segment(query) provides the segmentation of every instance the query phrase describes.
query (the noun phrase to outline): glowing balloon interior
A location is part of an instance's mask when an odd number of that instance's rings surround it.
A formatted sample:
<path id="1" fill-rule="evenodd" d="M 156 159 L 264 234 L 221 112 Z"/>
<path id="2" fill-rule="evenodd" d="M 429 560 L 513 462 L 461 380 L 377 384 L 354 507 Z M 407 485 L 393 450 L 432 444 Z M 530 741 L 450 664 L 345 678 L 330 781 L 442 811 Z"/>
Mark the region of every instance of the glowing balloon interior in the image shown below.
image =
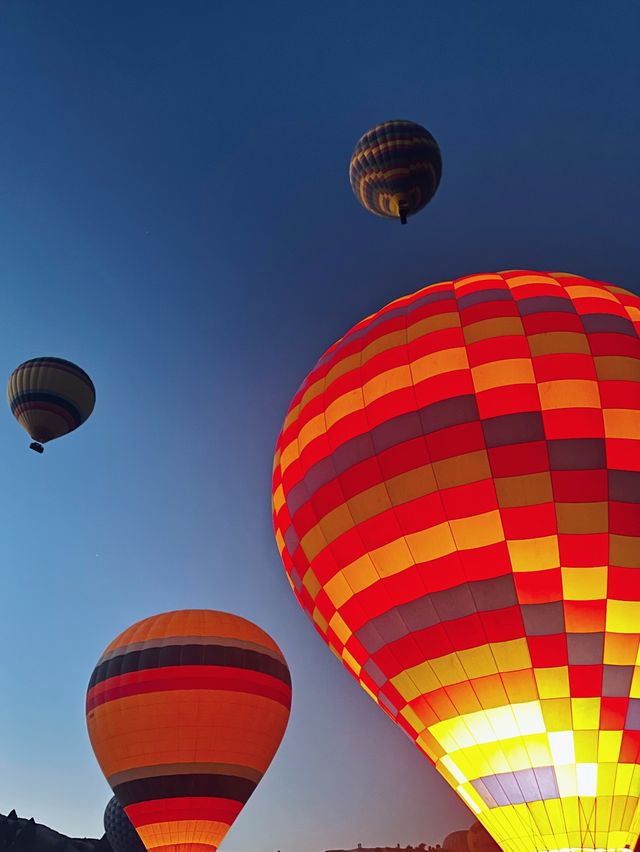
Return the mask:
<path id="1" fill-rule="evenodd" d="M 89 736 L 99 764 L 116 796 L 147 849 L 157 852 L 213 852 L 219 845 L 267 769 L 281 741 L 289 717 L 291 688 L 288 667 L 276 643 L 256 625 L 235 615 L 205 610 L 187 610 L 160 614 L 133 625 L 109 645 L 98 662 L 88 687 L 86 707 Z"/>
<path id="2" fill-rule="evenodd" d="M 292 400 L 277 446 L 272 486 L 275 535 L 292 588 L 323 639 L 368 693 L 432 761 L 505 850 L 620 849 L 634 844 L 640 830 L 640 343 L 640 299 L 618 287 L 563 273 L 547 274 L 518 270 L 442 282 L 400 299 L 359 323 L 322 356 Z"/>

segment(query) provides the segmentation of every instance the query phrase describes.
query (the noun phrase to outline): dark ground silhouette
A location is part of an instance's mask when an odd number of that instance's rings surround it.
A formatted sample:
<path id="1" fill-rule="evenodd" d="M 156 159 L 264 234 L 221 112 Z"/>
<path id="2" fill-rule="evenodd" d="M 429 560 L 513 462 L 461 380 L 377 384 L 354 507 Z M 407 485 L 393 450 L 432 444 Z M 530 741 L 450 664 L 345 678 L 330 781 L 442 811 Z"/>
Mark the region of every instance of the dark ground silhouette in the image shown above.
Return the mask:
<path id="1" fill-rule="evenodd" d="M 6 816 L 0 814 L 0 852 L 7 850 L 11 852 L 114 852 L 105 836 L 99 839 L 85 838 L 70 838 L 34 821 L 34 819 L 19 818 L 13 810 Z"/>

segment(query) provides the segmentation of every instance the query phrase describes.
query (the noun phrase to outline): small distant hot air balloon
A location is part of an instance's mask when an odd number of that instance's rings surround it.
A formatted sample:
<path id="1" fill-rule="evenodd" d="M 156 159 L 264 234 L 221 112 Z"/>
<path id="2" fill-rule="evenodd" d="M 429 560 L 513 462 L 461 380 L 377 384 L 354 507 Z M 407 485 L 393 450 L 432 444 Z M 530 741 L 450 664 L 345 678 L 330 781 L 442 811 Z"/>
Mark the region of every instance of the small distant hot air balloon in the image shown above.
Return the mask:
<path id="1" fill-rule="evenodd" d="M 570 274 L 512 270 L 442 282 L 401 298 L 366 318 L 326 351 L 295 394 L 280 435 L 274 461 L 273 500 L 275 535 L 293 591 L 326 643 L 367 692 L 433 762 L 505 852 L 590 849 L 615 850 L 634 846 L 640 827 L 640 298 L 616 286 Z"/>
<path id="2" fill-rule="evenodd" d="M 470 852 L 467 840 L 467 836 L 468 832 L 465 830 L 460 830 L 451 833 L 443 840 L 443 848 L 444 852 Z"/>
<path id="3" fill-rule="evenodd" d="M 182 610 L 150 617 L 128 628 L 109 645 L 98 662 L 89 683 L 86 704 L 88 732 L 96 757 L 116 796 L 147 849 L 161 848 L 175 852 L 205 852 L 206 847 L 215 851 L 267 769 L 281 741 L 290 714 L 291 684 L 288 667 L 276 643 L 260 627 L 236 615 L 206 610 Z"/>
<path id="4" fill-rule="evenodd" d="M 425 207 L 435 194 L 441 178 L 442 164 L 439 146 L 429 131 L 415 122 L 403 120 L 391 120 L 373 127 L 360 138 L 351 157 L 349 175 L 354 194 L 366 210 L 381 217 L 398 218 L 405 225 L 408 216 L 413 215 Z"/>
<path id="5" fill-rule="evenodd" d="M 43 444 L 75 430 L 87 420 L 93 411 L 96 396 L 93 383 L 85 371 L 70 361 L 54 357 L 38 357 L 22 363 L 13 371 L 8 382 L 7 395 L 11 410 L 18 422 L 33 440 L 29 447 L 39 453 L 43 452 Z"/>
<path id="6" fill-rule="evenodd" d="M 468 849 L 472 852 L 501 852 L 500 847 L 491 836 L 487 830 L 479 821 L 475 821 L 467 832 L 466 838 Z"/>
<path id="7" fill-rule="evenodd" d="M 145 847 L 133 825 L 115 796 L 109 800 L 104 813 L 104 828 L 107 839 L 114 852 L 145 852 Z"/>

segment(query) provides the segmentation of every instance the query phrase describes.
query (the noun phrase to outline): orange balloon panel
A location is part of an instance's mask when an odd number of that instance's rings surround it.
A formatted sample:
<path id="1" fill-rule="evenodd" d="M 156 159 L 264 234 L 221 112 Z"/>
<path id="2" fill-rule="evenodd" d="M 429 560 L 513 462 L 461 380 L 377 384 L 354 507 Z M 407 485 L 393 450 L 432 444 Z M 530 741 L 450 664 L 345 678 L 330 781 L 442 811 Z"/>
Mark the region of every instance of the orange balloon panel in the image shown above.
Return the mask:
<path id="1" fill-rule="evenodd" d="M 256 625 L 235 615 L 207 610 L 185 610 L 154 616 L 131 626 L 108 646 L 94 670 L 87 694 L 87 723 L 91 742 L 104 774 L 146 846 L 159 852 L 200 852 L 218 848 L 228 830 L 267 769 L 281 741 L 288 720 L 291 700 L 291 685 L 288 667 L 276 643 Z"/>
<path id="2" fill-rule="evenodd" d="M 400 299 L 360 322 L 323 355 L 294 396 L 279 439 L 274 463 L 273 506 L 276 538 L 292 588 L 322 637 L 369 694 L 433 762 L 505 850 L 521 851 L 562 849 L 618 849 L 634 843 L 640 829 L 640 419 L 640 299 L 618 287 L 568 274 L 517 270 L 442 282 Z"/>

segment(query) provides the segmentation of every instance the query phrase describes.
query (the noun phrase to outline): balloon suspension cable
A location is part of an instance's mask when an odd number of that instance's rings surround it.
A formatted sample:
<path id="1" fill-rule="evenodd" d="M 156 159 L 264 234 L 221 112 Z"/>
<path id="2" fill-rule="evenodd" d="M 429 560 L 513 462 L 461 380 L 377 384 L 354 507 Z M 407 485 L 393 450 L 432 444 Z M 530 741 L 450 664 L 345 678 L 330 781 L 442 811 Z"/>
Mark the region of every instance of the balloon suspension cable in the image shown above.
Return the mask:
<path id="1" fill-rule="evenodd" d="M 34 441 L 29 445 L 30 449 L 31 449 L 40 454 L 44 453 L 44 447 L 39 443 Z"/>
<path id="2" fill-rule="evenodd" d="M 399 207 L 399 216 L 402 225 L 407 224 L 408 204 L 405 202 L 400 202 Z"/>

